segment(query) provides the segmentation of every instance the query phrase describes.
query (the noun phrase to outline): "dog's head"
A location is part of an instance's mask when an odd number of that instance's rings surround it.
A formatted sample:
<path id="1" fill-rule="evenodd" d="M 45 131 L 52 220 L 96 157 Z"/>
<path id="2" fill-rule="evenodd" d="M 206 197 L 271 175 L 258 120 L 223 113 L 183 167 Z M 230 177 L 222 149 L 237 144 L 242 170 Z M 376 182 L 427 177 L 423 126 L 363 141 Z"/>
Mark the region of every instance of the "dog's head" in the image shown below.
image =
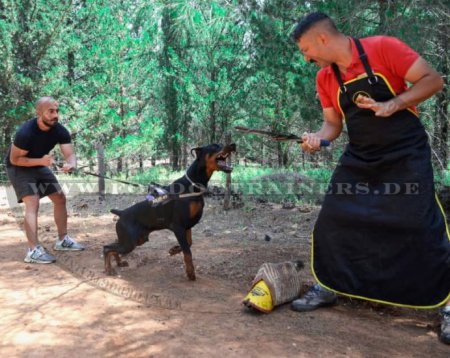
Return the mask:
<path id="1" fill-rule="evenodd" d="M 231 154 L 231 153 L 236 151 L 236 146 L 234 143 L 229 145 L 224 146 L 220 144 L 212 144 L 205 146 L 191 149 L 191 153 L 195 152 L 196 160 L 199 161 L 200 166 L 205 166 L 208 179 L 214 171 L 222 171 L 226 173 L 230 173 L 234 169 L 226 164 L 226 160 Z"/>

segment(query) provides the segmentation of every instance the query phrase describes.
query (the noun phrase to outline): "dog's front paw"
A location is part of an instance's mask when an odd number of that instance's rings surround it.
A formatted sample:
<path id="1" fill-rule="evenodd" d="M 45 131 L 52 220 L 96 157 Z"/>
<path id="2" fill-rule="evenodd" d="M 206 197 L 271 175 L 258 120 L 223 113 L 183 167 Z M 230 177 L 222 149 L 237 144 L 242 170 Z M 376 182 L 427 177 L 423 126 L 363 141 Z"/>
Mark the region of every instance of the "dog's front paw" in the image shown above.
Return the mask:
<path id="1" fill-rule="evenodd" d="M 196 276 L 194 272 L 193 274 L 188 274 L 188 276 L 189 280 L 194 281 L 196 280 Z"/>
<path id="2" fill-rule="evenodd" d="M 187 276 L 189 280 L 194 281 L 196 280 L 196 276 L 194 271 L 186 271 Z"/>
<path id="3" fill-rule="evenodd" d="M 172 247 L 169 251 L 169 255 L 172 256 L 177 254 L 181 252 L 182 251 L 180 246 L 177 245 L 177 246 Z"/>

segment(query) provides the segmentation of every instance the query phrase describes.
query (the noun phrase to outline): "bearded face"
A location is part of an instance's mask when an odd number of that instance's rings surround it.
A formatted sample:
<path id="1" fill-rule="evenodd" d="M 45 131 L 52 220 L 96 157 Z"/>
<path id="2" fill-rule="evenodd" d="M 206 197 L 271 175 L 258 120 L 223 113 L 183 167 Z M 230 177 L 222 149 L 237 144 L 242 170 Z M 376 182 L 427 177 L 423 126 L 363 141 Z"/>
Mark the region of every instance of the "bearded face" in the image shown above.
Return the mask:
<path id="1" fill-rule="evenodd" d="M 59 118 L 59 107 L 57 102 L 53 101 L 47 101 L 49 102 L 42 103 L 41 108 L 39 108 L 38 115 L 44 125 L 50 128 L 54 127 L 58 122 Z"/>

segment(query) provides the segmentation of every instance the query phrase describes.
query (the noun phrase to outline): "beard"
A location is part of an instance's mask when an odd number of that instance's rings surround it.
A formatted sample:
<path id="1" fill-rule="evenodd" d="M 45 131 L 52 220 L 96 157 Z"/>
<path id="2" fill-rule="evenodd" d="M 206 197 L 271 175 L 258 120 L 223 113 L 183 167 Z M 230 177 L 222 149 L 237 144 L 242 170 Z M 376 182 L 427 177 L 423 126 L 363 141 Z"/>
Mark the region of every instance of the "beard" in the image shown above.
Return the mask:
<path id="1" fill-rule="evenodd" d="M 58 122 L 58 118 L 55 118 L 51 120 L 43 119 L 42 118 L 42 123 L 46 125 L 47 127 L 51 128 L 55 126 Z"/>

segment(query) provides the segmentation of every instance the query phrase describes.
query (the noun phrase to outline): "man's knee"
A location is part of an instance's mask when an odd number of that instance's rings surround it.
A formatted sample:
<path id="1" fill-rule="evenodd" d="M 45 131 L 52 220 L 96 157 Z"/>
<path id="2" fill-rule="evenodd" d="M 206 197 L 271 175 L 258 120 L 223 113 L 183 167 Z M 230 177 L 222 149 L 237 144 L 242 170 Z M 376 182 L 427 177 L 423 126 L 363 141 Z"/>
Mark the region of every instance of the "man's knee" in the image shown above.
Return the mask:
<path id="1" fill-rule="evenodd" d="M 39 196 L 35 195 L 30 195 L 23 197 L 22 200 L 25 205 L 25 210 L 29 212 L 37 212 L 39 208 L 39 200 L 40 200 Z"/>
<path id="2" fill-rule="evenodd" d="M 54 204 L 57 205 L 65 205 L 66 203 L 66 198 L 65 194 L 61 191 L 62 192 L 56 192 L 50 195 L 49 196 L 49 197 Z"/>

